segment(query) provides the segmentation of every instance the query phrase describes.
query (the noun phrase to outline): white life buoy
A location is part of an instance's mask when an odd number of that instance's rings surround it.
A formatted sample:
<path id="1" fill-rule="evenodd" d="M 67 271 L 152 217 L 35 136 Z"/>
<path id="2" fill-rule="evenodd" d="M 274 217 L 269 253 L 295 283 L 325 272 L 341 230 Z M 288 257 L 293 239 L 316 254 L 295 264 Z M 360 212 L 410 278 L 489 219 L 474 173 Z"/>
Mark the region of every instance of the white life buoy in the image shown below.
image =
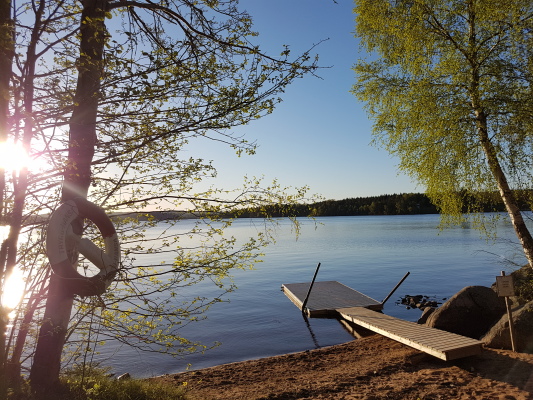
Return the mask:
<path id="1" fill-rule="evenodd" d="M 53 272 L 62 278 L 70 291 L 74 294 L 85 296 L 100 295 L 108 288 L 116 275 L 120 265 L 120 245 L 114 225 L 103 209 L 83 198 L 75 198 L 60 205 L 58 209 L 53 212 L 47 229 L 46 250 Z M 88 239 L 81 237 L 81 232 L 73 232 L 72 223 L 78 217 L 91 220 L 98 228 L 104 240 L 105 252 Z M 101 271 L 90 278 L 79 274 L 68 253 L 73 250 L 81 253 Z"/>

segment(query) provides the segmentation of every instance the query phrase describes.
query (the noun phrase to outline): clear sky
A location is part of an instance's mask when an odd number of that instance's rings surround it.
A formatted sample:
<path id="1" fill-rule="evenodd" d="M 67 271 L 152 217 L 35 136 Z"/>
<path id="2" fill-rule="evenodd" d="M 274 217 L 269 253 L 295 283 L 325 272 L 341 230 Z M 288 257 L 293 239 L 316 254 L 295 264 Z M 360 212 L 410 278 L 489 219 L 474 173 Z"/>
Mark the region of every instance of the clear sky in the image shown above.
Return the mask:
<path id="1" fill-rule="evenodd" d="M 254 22 L 254 29 L 260 33 L 257 42 L 263 50 L 272 55 L 277 55 L 283 50 L 282 45 L 289 44 L 293 54 L 299 54 L 325 39 L 315 50 L 319 55 L 319 65 L 330 67 L 319 72 L 322 80 L 309 75 L 293 83 L 282 96 L 283 100 L 272 114 L 233 132 L 245 134 L 248 140 L 259 142 L 257 155 L 237 157 L 229 150 L 222 149 L 220 145 L 208 144 L 202 149 L 203 156 L 212 160 L 220 173 L 214 185 L 225 188 L 238 187 L 244 176 L 264 176 L 267 181 L 277 178 L 282 185 L 295 186 L 309 185 L 312 193 L 320 194 L 327 199 L 340 199 L 398 193 L 423 192 L 424 188 L 415 184 L 408 176 L 398 174 L 398 160 L 391 157 L 385 150 L 371 146 L 371 124 L 361 103 L 349 91 L 356 78 L 351 66 L 363 55 L 359 53 L 358 41 L 354 36 L 355 19 L 352 0 L 283 0 L 240 0 L 240 7 L 250 13 Z"/>

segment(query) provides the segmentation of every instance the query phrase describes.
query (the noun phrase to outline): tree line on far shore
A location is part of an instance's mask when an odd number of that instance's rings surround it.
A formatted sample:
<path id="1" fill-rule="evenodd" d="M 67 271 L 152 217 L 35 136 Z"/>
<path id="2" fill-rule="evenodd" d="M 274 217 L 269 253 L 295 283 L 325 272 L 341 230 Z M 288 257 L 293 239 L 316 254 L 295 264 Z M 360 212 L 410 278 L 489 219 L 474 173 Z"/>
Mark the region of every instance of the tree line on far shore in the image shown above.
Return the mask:
<path id="1" fill-rule="evenodd" d="M 242 209 L 228 213 L 215 213 L 218 217 L 229 218 L 262 218 L 265 214 L 271 217 L 301 217 L 395 215 L 436 214 L 440 213 L 438 206 L 434 205 L 426 194 L 420 193 L 400 193 L 366 197 L 348 198 L 340 200 L 327 200 L 306 204 L 280 204 Z M 484 194 L 483 201 L 479 202 L 477 197 L 463 191 L 457 194 L 463 205 L 463 212 L 467 213 L 475 209 L 479 212 L 506 212 L 505 207 L 498 193 L 494 192 Z M 214 215 L 203 212 L 195 213 L 191 212 L 168 210 L 170 211 L 153 211 L 146 213 L 120 213 L 115 215 L 116 218 L 134 217 L 140 220 L 170 220 L 204 218 Z M 524 211 L 532 210 L 533 200 L 533 190 L 529 191 L 522 190 L 515 193 L 520 209 Z"/>
<path id="2" fill-rule="evenodd" d="M 310 216 L 314 217 L 323 216 L 356 216 L 379 215 L 403 215 L 426 214 L 439 214 L 439 209 L 431 201 L 428 196 L 422 193 L 405 193 L 401 194 L 391 194 L 367 197 L 348 198 L 341 200 L 326 200 L 310 204 L 303 204 L 287 206 L 283 205 L 275 205 L 268 207 L 267 213 L 274 217 L 295 216 L 299 217 Z M 477 208 L 479 212 L 505 212 L 505 207 L 497 192 L 485 194 L 483 203 L 477 201 Z M 531 200 L 533 193 L 529 191 L 516 192 L 518 197 L 521 210 L 531 210 Z M 237 217 L 252 218 L 260 215 L 264 210 L 250 208 L 240 212 Z M 465 191 L 457 194 L 465 206 L 465 212 L 467 212 L 466 206 L 473 204 L 474 198 Z"/>

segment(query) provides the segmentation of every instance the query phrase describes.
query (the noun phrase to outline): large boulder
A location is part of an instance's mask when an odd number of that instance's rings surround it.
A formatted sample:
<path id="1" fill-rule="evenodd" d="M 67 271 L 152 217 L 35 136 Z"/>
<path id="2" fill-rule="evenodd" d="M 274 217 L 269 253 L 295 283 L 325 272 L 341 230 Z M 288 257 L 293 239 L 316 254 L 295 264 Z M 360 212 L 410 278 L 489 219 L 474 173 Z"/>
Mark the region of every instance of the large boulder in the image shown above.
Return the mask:
<path id="1" fill-rule="evenodd" d="M 513 325 L 513 334 L 515 342 L 515 350 L 519 352 L 533 353 L 533 302 L 530 302 L 517 309 L 512 311 Z M 504 349 L 511 349 L 511 344 L 509 326 L 509 320 L 506 312 L 481 340 L 489 347 Z"/>
<path id="2" fill-rule="evenodd" d="M 503 298 L 499 298 L 493 290 L 487 287 L 479 286 L 470 286 L 463 289 L 453 296 L 439 308 L 435 312 L 430 315 L 426 323 L 429 326 L 473 338 L 477 339 L 484 335 L 489 329 L 506 311 L 505 303 Z"/>
<path id="3" fill-rule="evenodd" d="M 425 308 L 424 308 L 420 318 L 418 319 L 417 323 L 420 324 L 425 324 L 430 316 L 435 312 L 436 308 L 432 307 L 427 307 Z"/>

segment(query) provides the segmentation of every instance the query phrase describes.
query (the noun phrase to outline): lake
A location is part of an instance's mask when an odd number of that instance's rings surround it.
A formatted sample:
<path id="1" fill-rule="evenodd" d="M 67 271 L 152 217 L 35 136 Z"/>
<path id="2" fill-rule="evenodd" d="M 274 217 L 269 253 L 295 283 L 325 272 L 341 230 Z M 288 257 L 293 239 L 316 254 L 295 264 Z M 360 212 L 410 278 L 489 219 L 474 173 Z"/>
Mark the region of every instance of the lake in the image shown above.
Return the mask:
<path id="1" fill-rule="evenodd" d="M 239 289 L 227 295 L 226 301 L 215 305 L 207 311 L 207 319 L 190 324 L 181 330 L 183 336 L 209 345 L 219 340 L 221 345 L 202 354 L 195 354 L 179 359 L 156 353 L 144 353 L 109 342 L 100 350 L 99 360 L 119 374 L 127 372 L 138 378 L 185 371 L 188 367 L 196 369 L 222 364 L 312 349 L 346 342 L 355 339 L 336 319 L 304 319 L 301 312 L 280 290 L 282 283 L 311 282 L 317 263 L 322 264 L 316 281 L 336 280 L 381 302 L 408 270 L 411 274 L 386 304 L 383 312 L 396 317 L 416 321 L 422 313 L 418 310 L 408 310 L 399 303 L 400 296 L 422 294 L 441 299 L 449 297 L 464 287 L 471 285 L 490 286 L 502 269 L 509 272 L 526 263 L 510 224 L 503 220 L 497 223 L 496 238 L 488 241 L 468 224 L 443 230 L 438 229 L 439 215 L 416 215 L 408 216 L 317 217 L 316 223 L 301 218 L 302 230 L 297 241 L 288 220 L 281 220 L 277 233 L 277 242 L 266 249 L 264 260 L 252 271 L 235 271 L 234 280 Z M 236 221 L 230 229 L 241 235 L 246 235 L 262 225 L 256 220 L 241 219 Z M 195 295 L 211 295 L 209 287 L 200 284 Z"/>

